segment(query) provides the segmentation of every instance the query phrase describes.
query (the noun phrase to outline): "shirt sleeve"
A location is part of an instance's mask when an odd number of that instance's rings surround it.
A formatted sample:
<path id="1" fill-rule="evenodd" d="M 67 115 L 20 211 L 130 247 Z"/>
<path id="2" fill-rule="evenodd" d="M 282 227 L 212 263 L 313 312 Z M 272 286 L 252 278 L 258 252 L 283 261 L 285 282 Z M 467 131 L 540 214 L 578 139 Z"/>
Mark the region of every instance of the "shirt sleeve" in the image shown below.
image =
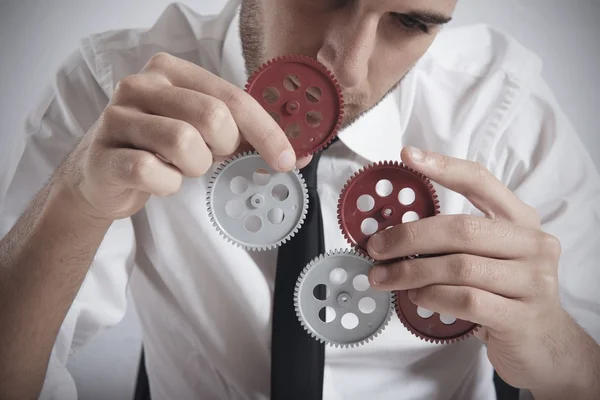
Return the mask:
<path id="1" fill-rule="evenodd" d="M 53 80 L 27 118 L 24 130 L 6 140 L 11 149 L 6 160 L 0 161 L 0 236 L 4 236 L 23 212 L 30 201 L 49 179 L 54 171 L 77 144 L 82 136 L 97 119 L 108 102 L 108 97 L 99 85 L 93 63 L 93 49 L 84 45 L 66 60 L 57 72 Z M 66 367 L 69 355 L 79 347 L 83 345 L 101 329 L 118 323 L 124 315 L 126 307 L 126 288 L 133 265 L 135 241 L 131 219 L 124 219 L 114 222 L 100 246 L 87 275 L 60 329 L 53 348 L 40 399 L 77 399 L 77 393 L 74 382 Z"/>
<path id="2" fill-rule="evenodd" d="M 553 94 L 541 77 L 534 78 L 531 93 L 519 104 L 517 113 L 497 142 L 489 157 L 490 169 L 498 177 L 526 203 L 536 208 L 541 217 L 543 231 L 555 236 L 560 240 L 562 251 L 559 267 L 559 288 L 563 308 L 600 344 L 600 299 L 597 286 L 600 279 L 600 178 L 595 164 L 567 117 L 558 104 Z"/>

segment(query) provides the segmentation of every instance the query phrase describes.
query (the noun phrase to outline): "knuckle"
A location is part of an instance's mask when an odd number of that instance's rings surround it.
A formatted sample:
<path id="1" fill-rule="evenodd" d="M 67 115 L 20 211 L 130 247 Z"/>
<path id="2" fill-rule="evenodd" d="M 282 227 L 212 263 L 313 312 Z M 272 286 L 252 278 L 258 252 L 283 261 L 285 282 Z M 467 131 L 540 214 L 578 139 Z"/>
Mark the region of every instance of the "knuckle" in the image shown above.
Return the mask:
<path id="1" fill-rule="evenodd" d="M 558 238 L 554 236 L 540 231 L 537 238 L 538 246 L 538 250 L 540 254 L 550 259 L 554 260 L 560 258 L 562 250 L 561 244 Z"/>
<path id="2" fill-rule="evenodd" d="M 449 166 L 450 162 L 449 159 L 445 156 L 436 154 L 435 156 L 434 154 L 435 160 L 435 164 L 438 169 L 442 171 L 445 171 L 449 169 L 450 165 Z"/>
<path id="3" fill-rule="evenodd" d="M 527 205 L 526 204 L 527 210 L 527 214 L 529 222 L 533 227 L 539 228 L 541 225 L 541 216 L 537 209 L 531 206 Z"/>
<path id="4" fill-rule="evenodd" d="M 200 160 L 198 170 L 198 174 L 201 176 L 206 174 L 211 168 L 214 161 L 214 158 L 212 154 L 213 153 L 207 152 L 206 156 L 200 157 Z"/>
<path id="5" fill-rule="evenodd" d="M 146 69 L 153 71 L 164 72 L 168 70 L 175 57 L 165 52 L 158 52 L 152 56 L 146 65 Z"/>
<path id="6" fill-rule="evenodd" d="M 119 81 L 116 86 L 113 94 L 113 98 L 117 103 L 121 103 L 126 102 L 132 99 L 139 91 L 143 83 L 143 78 L 138 75 L 129 75 Z"/>
<path id="7" fill-rule="evenodd" d="M 170 136 L 172 142 L 170 144 L 176 153 L 180 154 L 184 152 L 189 148 L 196 137 L 196 133 L 194 128 L 186 122 L 182 121 L 177 121 L 173 130 L 173 132 Z"/>
<path id="8" fill-rule="evenodd" d="M 132 179 L 136 182 L 145 183 L 153 168 L 156 162 L 156 159 L 148 153 L 142 153 L 135 157 L 132 161 L 129 167 L 129 174 Z"/>
<path id="9" fill-rule="evenodd" d="M 422 265 L 420 265 L 420 262 L 416 260 L 406 260 L 400 261 L 396 269 L 397 279 L 402 282 L 408 282 L 419 285 L 423 281 Z"/>
<path id="10" fill-rule="evenodd" d="M 104 109 L 102 116 L 102 124 L 108 134 L 118 129 L 122 124 L 124 120 L 125 116 L 124 110 L 118 106 L 110 105 Z"/>
<path id="11" fill-rule="evenodd" d="M 225 120 L 229 114 L 229 110 L 223 101 L 215 99 L 207 104 L 203 111 L 203 121 L 205 132 L 202 132 L 208 135 L 215 136 L 223 125 Z"/>
<path id="12" fill-rule="evenodd" d="M 483 307 L 482 300 L 477 294 L 474 290 L 465 290 L 461 298 L 461 306 L 469 313 L 473 315 L 478 315 Z"/>
<path id="13" fill-rule="evenodd" d="M 456 256 L 450 263 L 449 266 L 450 268 L 449 275 L 454 278 L 455 281 L 460 282 L 469 282 L 473 279 L 475 274 L 478 267 L 476 263 L 472 258 L 464 254 Z"/>
<path id="14" fill-rule="evenodd" d="M 558 292 L 558 281 L 557 277 L 551 274 L 545 273 L 537 273 L 531 280 L 533 287 L 533 294 L 539 297 L 545 297 L 546 294 L 554 293 Z"/>
<path id="15" fill-rule="evenodd" d="M 482 227 L 480 222 L 475 218 L 473 218 L 467 215 L 465 215 L 458 218 L 455 228 L 455 232 L 458 238 L 463 241 L 469 243 L 474 242 L 481 232 Z"/>
<path id="16" fill-rule="evenodd" d="M 475 178 L 479 181 L 488 179 L 490 174 L 489 170 L 483 165 L 481 163 L 477 162 L 473 162 L 473 169 Z"/>
<path id="17" fill-rule="evenodd" d="M 407 223 L 399 225 L 403 228 L 404 233 L 402 238 L 407 247 L 413 247 L 417 243 L 418 239 L 418 228 L 416 223 Z M 389 234 L 387 230 L 385 231 L 388 236 L 388 239 L 392 239 L 389 236 L 391 236 L 393 232 L 389 232 Z M 395 231 L 392 229 L 388 231 Z"/>
<path id="18" fill-rule="evenodd" d="M 229 109 L 239 109 L 243 108 L 246 103 L 247 96 L 245 96 L 245 93 L 235 88 L 228 92 L 225 97 L 224 105 Z"/>

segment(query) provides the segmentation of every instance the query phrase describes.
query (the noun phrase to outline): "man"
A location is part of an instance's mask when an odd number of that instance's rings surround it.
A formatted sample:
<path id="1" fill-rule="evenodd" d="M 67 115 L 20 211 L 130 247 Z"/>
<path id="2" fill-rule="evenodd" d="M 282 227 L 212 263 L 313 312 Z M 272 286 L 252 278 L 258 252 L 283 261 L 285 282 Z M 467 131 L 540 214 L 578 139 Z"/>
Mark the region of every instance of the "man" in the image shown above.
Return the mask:
<path id="1" fill-rule="evenodd" d="M 348 247 L 337 227 L 335 206 L 341 187 L 356 170 L 372 161 L 400 160 L 436 181 L 443 215 L 400 225 L 371 238 L 368 248 L 373 259 L 385 260 L 413 254 L 434 254 L 438 256 L 401 262 L 370 271 L 370 283 L 381 290 L 411 289 L 413 303 L 483 325 L 476 337 L 449 345 L 436 345 L 416 339 L 395 318 L 377 340 L 355 349 L 326 348 L 322 388 L 323 399 L 494 399 L 493 369 L 510 385 L 529 390 L 536 399 L 599 398 L 600 301 L 594 283 L 599 281 L 600 240 L 598 236 L 600 182 L 592 162 L 540 76 L 540 61 L 505 35 L 480 26 L 440 32 L 454 11 L 456 0 L 326 0 L 249 0 L 229 3 L 217 17 L 203 17 L 182 6 L 170 6 L 149 31 L 119 31 L 88 37 L 58 73 L 54 85 L 28 120 L 26 133 L 20 137 L 10 169 L 2 171 L 2 241 L 0 245 L 0 391 L 3 399 L 76 398 L 76 389 L 64 365 L 71 349 L 79 347 L 101 328 L 115 324 L 123 315 L 126 288 L 130 287 L 140 316 L 151 393 L 153 399 L 268 399 L 271 386 L 271 320 L 277 251 L 247 252 L 222 240 L 207 217 L 204 200 L 213 163 L 251 145 L 275 170 L 286 171 L 311 161 L 296 158 L 284 133 L 269 115 L 242 89 L 248 73 L 273 56 L 296 53 L 314 57 L 333 71 L 345 93 L 346 115 L 339 141 L 326 149 L 319 160 L 318 181 L 327 250 Z"/>

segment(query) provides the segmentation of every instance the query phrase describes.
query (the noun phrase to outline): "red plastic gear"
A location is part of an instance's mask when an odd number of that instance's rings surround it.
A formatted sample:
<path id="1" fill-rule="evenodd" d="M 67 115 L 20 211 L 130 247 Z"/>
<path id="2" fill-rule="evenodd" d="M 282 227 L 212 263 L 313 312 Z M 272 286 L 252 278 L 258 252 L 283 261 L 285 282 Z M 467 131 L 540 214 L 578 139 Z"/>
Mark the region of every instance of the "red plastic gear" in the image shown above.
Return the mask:
<path id="1" fill-rule="evenodd" d="M 367 254 L 367 242 L 372 234 L 402 223 L 406 213 L 411 212 L 416 213 L 420 219 L 439 214 L 439 204 L 438 197 L 430 180 L 423 175 L 407 167 L 403 163 L 386 161 L 368 165 L 357 172 L 347 182 L 340 195 L 338 203 L 338 221 L 343 234 L 349 243 L 359 251 Z M 411 189 L 414 194 L 414 201 L 405 205 L 400 202 L 399 194 L 402 189 Z M 362 212 L 357 203 L 362 195 L 368 195 L 372 200 L 373 206 L 368 210 L 364 207 Z M 367 218 L 377 221 L 377 228 L 368 234 L 363 233 L 361 227 L 363 223 L 368 224 Z M 391 190 L 389 194 L 382 196 L 378 194 L 377 184 L 381 185 L 382 190 Z"/>
<path id="2" fill-rule="evenodd" d="M 394 291 L 395 299 L 394 304 L 397 315 L 403 325 L 414 335 L 424 341 L 443 344 L 456 342 L 467 338 L 473 335 L 478 329 L 480 325 L 464 320 L 456 319 L 452 324 L 443 324 L 438 313 L 434 313 L 428 318 L 423 318 L 417 314 L 418 307 L 409 299 L 407 291 Z"/>
<path id="3" fill-rule="evenodd" d="M 367 241 L 372 234 L 402 223 L 405 215 L 410 212 L 416 213 L 419 219 L 435 216 L 440 212 L 439 200 L 431 181 L 424 175 L 407 167 L 402 163 L 386 161 L 368 165 L 353 175 L 347 182 L 340 195 L 338 203 L 338 221 L 343 234 L 349 243 L 358 251 L 367 254 Z M 408 298 L 407 291 L 394 291 L 396 313 L 403 325 L 414 335 L 428 342 L 448 343 L 463 339 L 473 334 L 479 325 L 457 319 L 453 324 L 444 324 L 437 313 L 427 318 L 423 318 L 417 314 L 418 307 Z M 361 226 L 369 219 L 377 223 L 377 228 L 364 233 Z M 411 189 L 414 196 L 414 200 L 410 196 L 400 196 L 402 189 Z M 412 259 L 420 255 L 404 256 L 404 259 Z M 380 184 L 380 195 L 377 188 Z M 359 209 L 359 198 L 362 204 Z"/>
<path id="4" fill-rule="evenodd" d="M 298 157 L 310 155 L 322 150 L 334 139 L 341 126 L 343 115 L 344 102 L 341 88 L 333 74 L 321 63 L 310 57 L 299 55 L 289 55 L 270 60 L 253 73 L 246 84 L 246 91 L 262 105 L 277 122 L 287 135 Z"/>

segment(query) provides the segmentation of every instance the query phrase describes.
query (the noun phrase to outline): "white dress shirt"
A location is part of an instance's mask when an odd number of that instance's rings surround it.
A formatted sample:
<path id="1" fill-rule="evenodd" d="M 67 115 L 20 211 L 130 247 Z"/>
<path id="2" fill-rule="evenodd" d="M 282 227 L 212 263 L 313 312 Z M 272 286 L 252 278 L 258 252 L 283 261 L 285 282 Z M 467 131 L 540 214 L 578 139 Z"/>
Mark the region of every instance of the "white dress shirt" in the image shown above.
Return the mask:
<path id="1" fill-rule="evenodd" d="M 481 163 L 543 217 L 543 230 L 560 237 L 563 248 L 560 270 L 560 291 L 564 307 L 600 342 L 599 260 L 600 182 L 593 163 L 541 77 L 541 60 L 509 37 L 483 25 L 443 30 L 431 47 L 394 93 L 340 135 L 340 141 L 328 148 L 319 162 L 318 177 L 327 250 L 349 248 L 338 227 L 335 208 L 341 188 L 352 174 L 367 163 L 398 159 L 402 146 L 410 145 Z M 179 193 L 166 198 L 151 198 L 141 213 L 113 223 L 61 328 L 53 350 L 42 395 L 42 399 L 77 399 L 75 385 L 65 366 L 71 349 L 84 345 L 99 329 L 116 324 L 125 314 L 126 290 L 130 289 L 141 321 L 152 399 L 267 399 L 269 395 L 271 314 L 276 252 L 247 252 L 226 242 L 208 220 L 205 199 L 208 177 L 185 180 Z M 195 63 L 243 88 L 246 78 L 238 33 L 239 1 L 232 1 L 218 16 L 202 16 L 181 5 L 169 6 L 151 29 L 113 31 L 87 37 L 58 72 L 38 106 L 32 111 L 9 159 L 0 161 L 0 232 L 7 233 L 29 201 L 101 113 L 120 78 L 137 73 L 155 52 L 164 51 Z M 366 345 L 351 349 L 327 348 L 324 381 L 324 399 L 495 399 L 492 370 L 484 347 L 475 337 L 452 345 L 429 344 L 412 336 L 394 316 L 382 335 Z M 436 185 L 443 214 L 478 213 L 462 196 Z"/>

